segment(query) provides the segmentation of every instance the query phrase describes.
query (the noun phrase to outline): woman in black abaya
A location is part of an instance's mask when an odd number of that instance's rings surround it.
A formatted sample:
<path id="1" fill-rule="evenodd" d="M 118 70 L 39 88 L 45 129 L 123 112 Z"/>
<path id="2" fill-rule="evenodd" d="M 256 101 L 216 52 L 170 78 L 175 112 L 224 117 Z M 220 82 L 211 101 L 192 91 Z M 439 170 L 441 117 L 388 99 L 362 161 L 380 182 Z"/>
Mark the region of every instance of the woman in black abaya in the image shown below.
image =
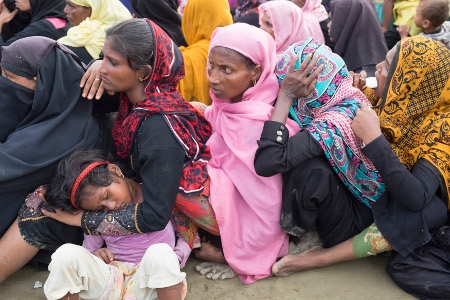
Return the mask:
<path id="1" fill-rule="evenodd" d="M 5 277 L 3 272 L 8 272 L 11 263 L 16 264 L 21 262 L 20 251 L 14 259 L 2 255 L 10 242 L 8 233 L 19 230 L 15 220 L 21 206 L 28 194 L 41 185 L 49 182 L 60 159 L 77 149 L 97 147 L 100 137 L 99 123 L 91 115 L 93 102 L 82 98 L 79 83 L 84 72 L 81 62 L 69 49 L 53 40 L 43 37 L 28 37 L 19 40 L 9 46 L 3 48 L 3 56 L 1 61 L 2 75 L 0 79 L 0 137 L 0 238 L 0 260 L 5 262 L 0 271 L 0 283 Z M 55 227 L 52 236 L 68 242 L 79 242 L 83 236 L 80 228 L 64 229 Z M 23 241 L 23 247 L 33 247 Z M 33 257 L 24 258 L 24 264 Z M 5 233 L 13 222 L 12 227 Z"/>

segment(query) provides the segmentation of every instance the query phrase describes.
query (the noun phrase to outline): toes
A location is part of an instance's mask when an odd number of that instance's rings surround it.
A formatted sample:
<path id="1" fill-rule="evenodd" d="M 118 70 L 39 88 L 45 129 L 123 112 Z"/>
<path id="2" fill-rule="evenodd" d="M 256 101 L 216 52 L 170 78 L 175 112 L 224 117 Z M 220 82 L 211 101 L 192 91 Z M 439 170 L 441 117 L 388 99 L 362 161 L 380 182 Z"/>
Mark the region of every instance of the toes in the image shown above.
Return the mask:
<path id="1" fill-rule="evenodd" d="M 199 272 L 201 272 L 206 269 L 211 269 L 214 265 L 214 263 L 206 262 L 207 261 L 203 262 L 195 266 L 195 270 Z M 202 274 L 204 274 L 203 272 Z"/>
<path id="2" fill-rule="evenodd" d="M 220 279 L 230 279 L 236 277 L 238 275 L 237 272 L 235 272 L 230 266 L 229 270 L 228 270 L 221 275 Z"/>
<path id="3" fill-rule="evenodd" d="M 211 268 L 204 268 L 199 271 L 200 273 L 201 274 L 203 275 L 208 274 L 206 275 L 210 274 Z"/>

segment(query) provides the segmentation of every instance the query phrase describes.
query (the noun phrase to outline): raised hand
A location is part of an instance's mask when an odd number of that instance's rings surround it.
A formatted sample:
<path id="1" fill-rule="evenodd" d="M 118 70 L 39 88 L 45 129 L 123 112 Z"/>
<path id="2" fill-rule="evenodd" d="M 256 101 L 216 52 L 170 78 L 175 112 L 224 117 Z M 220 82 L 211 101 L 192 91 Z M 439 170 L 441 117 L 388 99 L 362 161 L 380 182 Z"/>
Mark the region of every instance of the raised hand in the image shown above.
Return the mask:
<path id="1" fill-rule="evenodd" d="M 279 94 L 284 94 L 286 98 L 291 100 L 291 104 L 295 99 L 308 96 L 314 90 L 316 81 L 320 73 L 323 69 L 323 65 L 316 66 L 319 57 L 313 57 L 311 53 L 306 56 L 304 60 L 296 70 L 295 66 L 300 58 L 297 56 L 292 63 L 282 82 L 281 82 Z M 314 66 L 316 68 L 313 72 Z"/>
<path id="2" fill-rule="evenodd" d="M 356 115 L 352 122 L 351 127 L 355 134 L 357 136 L 363 140 L 364 144 L 368 144 L 382 134 L 380 126 L 380 122 L 376 112 L 367 104 L 361 104 L 361 108 L 356 110 Z"/>
<path id="3" fill-rule="evenodd" d="M 102 78 L 99 69 L 102 63 L 102 60 L 98 60 L 93 62 L 83 76 L 80 83 L 80 87 L 83 88 L 82 96 L 90 100 L 92 100 L 95 96 L 95 99 L 99 100 L 105 91 L 105 90 L 102 83 Z M 115 93 L 112 91 L 106 91 L 106 92 L 111 95 Z"/>

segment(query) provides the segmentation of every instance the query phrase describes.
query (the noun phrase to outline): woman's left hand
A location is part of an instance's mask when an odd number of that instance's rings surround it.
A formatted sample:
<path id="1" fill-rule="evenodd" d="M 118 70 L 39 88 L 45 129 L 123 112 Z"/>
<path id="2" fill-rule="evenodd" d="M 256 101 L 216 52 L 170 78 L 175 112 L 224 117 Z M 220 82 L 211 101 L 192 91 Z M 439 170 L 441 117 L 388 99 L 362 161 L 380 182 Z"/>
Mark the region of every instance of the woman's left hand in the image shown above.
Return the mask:
<path id="1" fill-rule="evenodd" d="M 70 214 L 72 213 L 65 212 L 60 209 L 55 209 L 55 212 L 51 212 L 47 210 L 43 209 L 41 209 L 41 211 L 45 216 L 49 217 L 66 224 L 68 225 L 81 227 L 82 214 L 83 212 L 82 210 L 78 210 L 75 214 Z"/>
<path id="2" fill-rule="evenodd" d="M 371 142 L 382 134 L 380 126 L 380 122 L 378 117 L 376 113 L 369 105 L 365 104 L 361 104 L 361 108 L 356 110 L 356 115 L 352 122 L 351 127 L 357 137 L 361 138 L 366 145 Z"/>

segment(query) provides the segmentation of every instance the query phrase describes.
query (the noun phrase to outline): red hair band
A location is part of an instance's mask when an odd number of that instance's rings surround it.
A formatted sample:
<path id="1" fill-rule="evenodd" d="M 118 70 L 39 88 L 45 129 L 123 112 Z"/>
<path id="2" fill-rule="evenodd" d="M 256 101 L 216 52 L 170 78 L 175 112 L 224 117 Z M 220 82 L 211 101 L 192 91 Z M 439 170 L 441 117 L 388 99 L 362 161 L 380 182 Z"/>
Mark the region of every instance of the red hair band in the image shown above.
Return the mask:
<path id="1" fill-rule="evenodd" d="M 77 209 L 77 205 L 75 203 L 75 195 L 79 185 L 84 178 L 96 167 L 100 165 L 106 164 L 110 164 L 109 163 L 108 161 L 98 161 L 90 164 L 79 174 L 74 183 L 72 188 L 70 200 L 73 207 Z"/>

